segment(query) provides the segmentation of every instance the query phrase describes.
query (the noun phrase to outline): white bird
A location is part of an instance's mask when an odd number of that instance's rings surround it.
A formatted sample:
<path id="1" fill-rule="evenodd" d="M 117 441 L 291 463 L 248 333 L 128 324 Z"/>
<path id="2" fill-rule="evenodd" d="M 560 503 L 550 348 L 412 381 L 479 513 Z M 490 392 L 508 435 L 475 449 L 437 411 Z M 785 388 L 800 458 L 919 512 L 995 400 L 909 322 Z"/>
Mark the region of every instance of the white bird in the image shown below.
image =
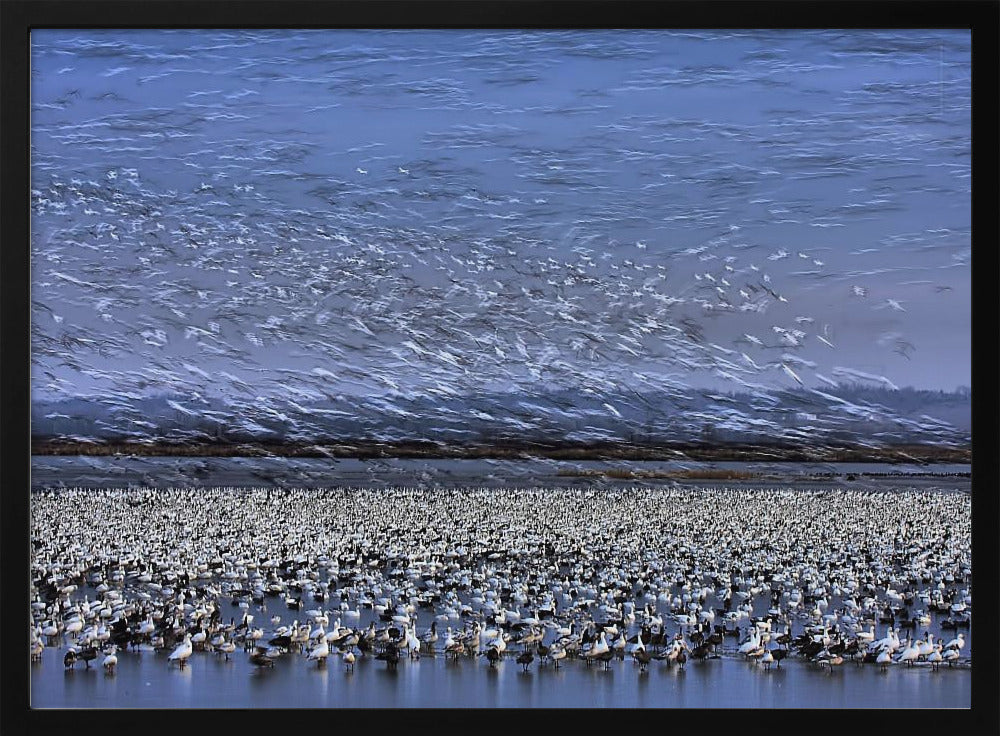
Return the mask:
<path id="1" fill-rule="evenodd" d="M 627 646 L 627 642 L 624 631 L 622 631 L 614 642 L 612 647 L 615 653 L 619 655 L 623 655 Z"/>
<path id="2" fill-rule="evenodd" d="M 948 662 L 949 666 L 958 661 L 960 654 L 958 649 L 945 649 L 942 653 L 942 660 Z"/>
<path id="3" fill-rule="evenodd" d="M 933 670 L 937 670 L 944 658 L 942 651 L 942 644 L 939 642 L 936 646 L 933 652 L 932 652 L 927 656 L 927 660 L 931 665 Z"/>
<path id="4" fill-rule="evenodd" d="M 432 621 L 430 629 L 427 631 L 420 637 L 422 641 L 432 646 L 439 640 L 439 635 L 437 631 L 437 620 Z"/>
<path id="5" fill-rule="evenodd" d="M 896 660 L 897 663 L 905 662 L 911 666 L 915 662 L 916 662 L 920 654 L 920 646 L 923 642 L 919 639 L 914 643 L 910 643 L 908 640 L 908 644 Z"/>
<path id="6" fill-rule="evenodd" d="M 117 645 L 112 645 L 106 654 L 103 660 L 103 667 L 109 672 L 113 672 L 117 664 L 117 657 L 116 653 L 117 649 Z"/>
<path id="7" fill-rule="evenodd" d="M 139 624 L 138 633 L 143 636 L 147 636 L 152 635 L 155 630 L 155 624 L 153 620 L 151 612 L 144 621 Z"/>
<path id="8" fill-rule="evenodd" d="M 75 635 L 80 633 L 83 629 L 84 623 L 81 618 L 74 618 L 67 622 L 64 628 L 64 634 L 71 634 Z"/>
<path id="9" fill-rule="evenodd" d="M 889 626 L 886 631 L 886 635 L 882 638 L 871 642 L 868 647 L 868 651 L 873 652 L 883 649 L 891 649 L 895 648 L 894 633 L 893 627 Z"/>
<path id="10" fill-rule="evenodd" d="M 416 636 L 413 625 L 405 625 L 405 646 L 409 651 L 410 658 L 419 658 L 421 643 L 420 639 Z"/>
<path id="11" fill-rule="evenodd" d="M 342 601 L 340 609 L 341 611 L 341 615 L 345 618 L 356 619 L 360 618 L 360 609 L 350 609 L 346 600 Z"/>
<path id="12" fill-rule="evenodd" d="M 192 646 L 199 645 L 204 645 L 207 639 L 207 631 L 203 628 L 202 628 L 192 636 L 188 637 L 192 645 Z"/>
<path id="13" fill-rule="evenodd" d="M 342 659 L 345 665 L 348 670 L 353 670 L 354 665 L 356 660 L 356 656 L 351 648 L 344 651 L 342 655 Z"/>
<path id="14" fill-rule="evenodd" d="M 874 641 L 874 624 L 871 624 L 868 631 L 863 631 L 857 632 L 856 637 L 859 643 L 870 644 Z"/>
<path id="15" fill-rule="evenodd" d="M 928 640 L 922 643 L 918 642 L 919 656 L 926 658 L 936 649 L 933 641 L 934 637 L 934 634 L 928 634 Z"/>
<path id="16" fill-rule="evenodd" d="M 217 651 L 221 652 L 225 654 L 225 659 L 228 661 L 230 654 L 234 652 L 236 647 L 235 643 L 229 640 L 225 640 L 217 647 Z"/>
<path id="17" fill-rule="evenodd" d="M 367 174 L 368 172 L 367 170 L 360 168 L 362 167 L 357 167 L 356 169 L 357 173 L 362 174 Z"/>
<path id="18" fill-rule="evenodd" d="M 54 622 L 50 621 L 43 626 L 41 633 L 42 635 L 49 639 L 49 643 L 52 643 L 52 640 L 59 635 L 59 628 Z"/>
<path id="19" fill-rule="evenodd" d="M 548 656 L 556 668 L 559 668 L 559 662 L 567 657 L 567 653 L 564 647 L 554 646 L 550 650 Z"/>
<path id="20" fill-rule="evenodd" d="M 781 363 L 781 367 L 784 372 L 793 379 L 800 385 L 804 385 L 803 382 L 795 372 L 784 363 Z"/>
<path id="21" fill-rule="evenodd" d="M 758 649 L 761 645 L 760 633 L 755 626 L 751 631 L 749 638 L 744 643 L 739 646 L 739 653 L 747 655 Z"/>
<path id="22" fill-rule="evenodd" d="M 585 658 L 591 660 L 596 657 L 609 651 L 610 647 L 606 640 L 606 637 L 603 629 L 600 633 L 598 638 L 584 654 Z"/>
<path id="23" fill-rule="evenodd" d="M 188 658 L 192 655 L 193 649 L 192 638 L 190 634 L 185 634 L 183 641 L 180 643 L 168 657 L 168 662 L 176 661 L 180 667 L 184 667 Z"/>
<path id="24" fill-rule="evenodd" d="M 329 653 L 329 645 L 324 637 L 320 637 L 318 642 L 308 654 L 308 660 L 317 662 L 320 667 L 324 664 Z"/>
<path id="25" fill-rule="evenodd" d="M 960 652 L 965 645 L 964 633 L 959 632 L 957 636 L 944 645 L 946 650 L 955 650 Z"/>

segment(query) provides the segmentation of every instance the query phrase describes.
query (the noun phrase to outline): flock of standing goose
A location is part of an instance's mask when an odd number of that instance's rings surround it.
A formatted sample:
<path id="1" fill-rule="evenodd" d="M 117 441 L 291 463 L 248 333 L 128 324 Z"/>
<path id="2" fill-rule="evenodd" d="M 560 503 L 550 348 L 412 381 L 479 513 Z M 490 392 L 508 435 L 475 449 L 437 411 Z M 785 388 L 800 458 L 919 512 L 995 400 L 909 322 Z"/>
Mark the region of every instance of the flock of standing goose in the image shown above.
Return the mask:
<path id="1" fill-rule="evenodd" d="M 630 660 L 638 673 L 715 657 L 738 657 L 766 670 L 789 658 L 832 670 L 848 663 L 881 668 L 925 666 L 933 670 L 968 666 L 972 652 L 964 648 L 971 618 L 971 503 L 966 493 L 944 490 L 806 492 L 780 488 L 424 489 L 385 489 L 62 489 L 32 493 L 31 657 L 40 667 L 46 647 L 60 650 L 66 671 L 102 668 L 113 676 L 121 657 L 157 657 L 165 667 L 197 668 L 201 657 L 245 658 L 256 668 L 273 668 L 278 660 L 296 660 L 301 667 L 342 667 L 346 673 L 366 657 L 391 670 L 412 659 L 432 656 L 491 668 L 508 659 L 523 667 L 611 667 Z"/>

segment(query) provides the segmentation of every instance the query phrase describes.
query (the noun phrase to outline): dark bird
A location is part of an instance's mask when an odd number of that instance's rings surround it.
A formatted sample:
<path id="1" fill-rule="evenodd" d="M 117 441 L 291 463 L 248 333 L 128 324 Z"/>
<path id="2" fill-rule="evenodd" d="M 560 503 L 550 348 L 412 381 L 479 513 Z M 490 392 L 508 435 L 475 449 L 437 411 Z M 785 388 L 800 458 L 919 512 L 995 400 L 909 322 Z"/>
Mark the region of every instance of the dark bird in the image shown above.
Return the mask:
<path id="1" fill-rule="evenodd" d="M 290 648 L 291 644 L 291 638 L 288 634 L 284 634 L 271 638 L 268 642 L 271 646 L 280 647 L 286 649 Z"/>
<path id="2" fill-rule="evenodd" d="M 250 663 L 258 667 L 274 667 L 274 660 L 266 655 L 264 650 L 258 649 L 252 653 L 249 658 Z"/>
<path id="3" fill-rule="evenodd" d="M 78 658 L 78 655 L 75 649 L 71 648 L 67 650 L 63 660 L 65 668 L 73 668 Z"/>
<path id="4" fill-rule="evenodd" d="M 395 670 L 399 661 L 399 651 L 396 645 L 392 643 L 388 643 L 385 647 L 382 652 L 378 653 L 375 658 L 386 662 L 389 670 Z"/>
<path id="5" fill-rule="evenodd" d="M 691 652 L 691 657 L 694 659 L 699 660 L 707 658 L 709 654 L 709 646 L 706 642 L 693 648 Z"/>
<path id="6" fill-rule="evenodd" d="M 88 668 L 91 667 L 89 663 L 97 657 L 98 651 L 96 647 L 92 646 L 85 646 L 79 651 L 78 657 L 83 660 Z"/>
<path id="7" fill-rule="evenodd" d="M 633 652 L 633 658 L 639 665 L 641 673 L 645 671 L 651 659 L 651 654 L 644 648 Z"/>
<path id="8" fill-rule="evenodd" d="M 705 639 L 705 643 L 713 652 L 717 650 L 718 646 L 722 644 L 724 640 L 724 633 L 717 631 L 715 631 Z"/>
<path id="9" fill-rule="evenodd" d="M 523 665 L 524 671 L 528 671 L 529 666 L 533 660 L 535 655 L 529 650 L 518 655 L 516 659 L 517 663 Z"/>

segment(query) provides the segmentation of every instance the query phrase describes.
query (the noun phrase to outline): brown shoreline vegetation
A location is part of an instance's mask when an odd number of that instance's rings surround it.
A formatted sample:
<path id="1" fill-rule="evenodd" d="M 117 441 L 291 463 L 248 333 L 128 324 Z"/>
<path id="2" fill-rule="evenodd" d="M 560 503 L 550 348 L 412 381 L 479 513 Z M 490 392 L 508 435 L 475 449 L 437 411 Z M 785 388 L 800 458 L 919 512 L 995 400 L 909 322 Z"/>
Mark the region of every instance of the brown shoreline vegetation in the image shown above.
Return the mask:
<path id="1" fill-rule="evenodd" d="M 42 438 L 33 438 L 32 456 L 118 456 L 332 458 L 523 459 L 542 457 L 557 460 L 616 460 L 752 462 L 869 462 L 902 464 L 971 463 L 972 447 L 924 445 L 897 445 L 878 448 L 855 446 L 839 446 L 808 447 L 781 445 L 702 445 L 696 444 L 644 445 L 625 443 L 607 443 L 575 444 L 539 442 L 457 445 L 423 441 L 407 441 L 394 443 L 360 440 L 307 443 L 252 443 L 84 442 Z"/>

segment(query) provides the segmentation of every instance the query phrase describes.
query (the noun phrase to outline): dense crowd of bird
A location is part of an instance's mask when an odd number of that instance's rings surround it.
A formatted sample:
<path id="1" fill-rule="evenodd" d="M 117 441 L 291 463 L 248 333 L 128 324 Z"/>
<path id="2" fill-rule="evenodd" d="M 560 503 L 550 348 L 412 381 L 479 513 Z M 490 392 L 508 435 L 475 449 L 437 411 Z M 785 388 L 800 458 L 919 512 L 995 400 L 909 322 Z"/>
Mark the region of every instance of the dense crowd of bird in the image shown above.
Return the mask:
<path id="1" fill-rule="evenodd" d="M 272 668 L 278 659 L 301 657 L 304 666 L 324 667 L 333 658 L 348 671 L 363 657 L 397 668 L 400 662 L 436 654 L 448 660 L 475 659 L 492 668 L 508 657 L 522 667 L 609 666 L 615 660 L 631 659 L 642 673 L 654 662 L 677 667 L 711 657 L 739 657 L 768 670 L 790 657 L 831 669 L 843 665 L 956 667 L 968 665 L 972 652 L 964 649 L 971 622 L 970 496 L 943 491 L 805 491 L 714 487 L 639 489 L 267 489 L 263 488 L 56 490 L 32 493 L 31 659 L 40 662 L 45 648 L 59 648 L 66 668 L 99 666 L 114 674 L 120 656 L 166 655 L 165 666 L 187 667 L 200 651 L 227 659 L 242 656 L 257 668 Z"/>

